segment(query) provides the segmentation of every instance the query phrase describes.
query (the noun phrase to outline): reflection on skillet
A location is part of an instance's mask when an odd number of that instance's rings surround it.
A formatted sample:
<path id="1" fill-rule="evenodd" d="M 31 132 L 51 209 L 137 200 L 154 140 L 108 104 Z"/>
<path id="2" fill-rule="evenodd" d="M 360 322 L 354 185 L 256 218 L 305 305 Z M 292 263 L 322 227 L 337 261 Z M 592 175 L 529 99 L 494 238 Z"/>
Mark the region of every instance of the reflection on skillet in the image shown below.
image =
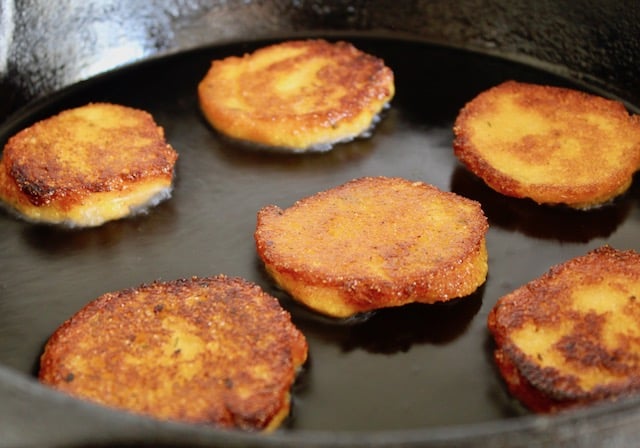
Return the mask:
<path id="1" fill-rule="evenodd" d="M 394 125 L 397 120 L 397 111 L 389 106 L 380 112 L 369 129 L 361 134 L 348 140 L 340 141 L 332 145 L 331 150 L 317 150 L 311 149 L 304 151 L 296 152 L 289 149 L 263 145 L 230 137 L 220 133 L 212 127 L 200 112 L 199 119 L 202 126 L 210 130 L 222 143 L 221 147 L 228 156 L 235 159 L 239 152 L 266 154 L 265 161 L 273 160 L 277 163 L 277 159 L 273 159 L 274 156 L 286 157 L 292 160 L 300 160 L 320 154 L 327 154 L 337 161 L 346 160 L 363 155 L 371 149 L 372 145 L 368 141 L 374 134 L 385 134 L 389 135 L 393 134 Z M 340 151 L 334 151 L 337 147 L 339 147 Z"/>
<path id="2" fill-rule="evenodd" d="M 618 198 L 609 204 L 590 210 L 577 210 L 561 206 L 550 206 L 540 205 L 530 200 L 507 197 L 491 189 L 479 178 L 458 164 L 451 178 L 451 191 L 480 202 L 490 224 L 509 230 L 516 230 L 528 236 L 540 239 L 557 240 L 562 242 L 585 243 L 597 238 L 609 237 L 628 216 L 632 206 L 631 195 L 628 193 Z"/>
<path id="3" fill-rule="evenodd" d="M 290 172 L 311 167 L 318 168 L 325 166 L 332 166 L 345 163 L 356 162 L 369 155 L 374 147 L 367 138 L 361 138 L 346 145 L 339 151 L 300 153 L 294 153 L 232 140 L 225 136 L 214 134 L 216 138 L 215 150 L 221 158 L 235 168 L 244 166 L 251 167 L 259 165 L 275 168 L 285 169 Z"/>
<path id="4" fill-rule="evenodd" d="M 304 320 L 305 333 L 336 344 L 345 352 L 361 349 L 370 353 L 390 355 L 399 352 L 407 352 L 414 344 L 446 344 L 461 336 L 481 307 L 484 287 L 482 286 L 469 296 L 435 304 L 423 304 L 415 303 L 398 307 L 382 309 L 344 320 L 336 320 L 315 314 L 309 310 L 301 310 L 299 305 L 291 313 Z M 287 301 L 292 300 L 286 297 L 282 300 L 285 307 L 293 309 Z"/>
<path id="5" fill-rule="evenodd" d="M 290 172 L 310 167 L 316 170 L 327 167 L 352 163 L 359 163 L 364 157 L 370 157 L 375 145 L 371 141 L 374 132 L 378 136 L 389 136 L 393 134 L 398 120 L 398 111 L 394 109 L 386 109 L 380 113 L 380 120 L 375 125 L 373 130 L 355 138 L 347 144 L 340 143 L 339 150 L 335 150 L 320 152 L 316 151 L 293 153 L 289 150 L 268 147 L 233 139 L 217 132 L 201 115 L 198 120 L 216 137 L 211 146 L 221 158 L 234 167 L 253 166 L 259 165 L 277 169 L 284 169 Z"/>
<path id="6" fill-rule="evenodd" d="M 346 337 L 341 341 L 343 350 L 348 351 L 361 348 L 369 352 L 388 354 L 401 351 L 408 351 L 412 345 L 420 343 L 441 344 L 450 342 L 462 335 L 482 305 L 482 289 L 469 296 L 442 303 L 428 305 L 424 304 L 411 304 L 401 307 L 382 310 L 377 311 L 366 321 L 358 325 L 349 327 Z"/>
<path id="7" fill-rule="evenodd" d="M 67 228 L 59 226 L 44 224 L 30 224 L 24 226 L 22 236 L 29 246 L 41 252 L 53 254 L 58 253 L 63 254 L 91 248 L 106 248 L 111 247 L 132 234 L 158 235 L 169 234 L 175 225 L 174 215 L 176 210 L 170 200 L 157 205 L 152 211 L 145 212 L 138 215 L 106 223 L 98 228 Z M 154 213 L 154 219 L 148 219 L 148 213 Z"/>

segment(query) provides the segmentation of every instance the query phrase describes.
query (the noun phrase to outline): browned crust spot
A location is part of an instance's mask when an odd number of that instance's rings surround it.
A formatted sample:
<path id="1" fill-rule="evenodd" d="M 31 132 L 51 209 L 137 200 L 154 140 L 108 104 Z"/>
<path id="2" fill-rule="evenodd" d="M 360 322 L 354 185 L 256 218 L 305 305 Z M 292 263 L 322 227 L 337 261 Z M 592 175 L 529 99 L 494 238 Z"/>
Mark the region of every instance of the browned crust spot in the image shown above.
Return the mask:
<path id="1" fill-rule="evenodd" d="M 301 200 L 285 210 L 275 206 L 268 206 L 259 211 L 255 236 L 258 253 L 275 280 L 296 299 L 319 312 L 338 317 L 346 317 L 356 313 L 414 302 L 431 303 L 469 295 L 485 281 L 488 267 L 485 239 L 488 223 L 478 203 L 421 182 L 413 182 L 400 178 L 364 177 Z"/>
<path id="2" fill-rule="evenodd" d="M 259 287 L 244 280 L 220 275 L 215 277 L 182 279 L 168 282 L 157 282 L 103 295 L 87 305 L 57 329 L 48 342 L 42 355 L 39 377 L 42 382 L 70 394 L 109 406 L 160 418 L 249 430 L 270 430 L 279 424 L 289 411 L 289 392 L 297 370 L 307 359 L 307 344 L 303 335 L 292 323 L 289 315 L 274 298 L 263 292 Z"/>
<path id="3" fill-rule="evenodd" d="M 454 124 L 454 152 L 463 164 L 495 190 L 505 195 L 520 198 L 530 198 L 539 203 L 552 204 L 565 204 L 575 208 L 589 208 L 606 202 L 628 190 L 634 174 L 640 166 L 640 118 L 627 112 L 622 103 L 570 89 L 508 81 L 481 93 L 463 107 Z"/>
<path id="4" fill-rule="evenodd" d="M 94 103 L 68 110 L 34 124 L 11 137 L 5 146 L 0 164 L 0 198 L 20 213 L 39 208 L 52 208 L 64 214 L 88 201 L 97 193 L 113 193 L 122 199 L 135 190 L 137 185 L 157 185 L 156 189 L 171 186 L 177 154 L 165 140 L 164 132 L 147 112 L 123 106 L 105 103 Z"/>
<path id="5" fill-rule="evenodd" d="M 633 251 L 621 251 L 605 246 L 551 268 L 547 273 L 510 293 L 499 300 L 489 314 L 488 327 L 496 342 L 496 362 L 512 394 L 534 411 L 549 412 L 633 394 L 640 389 L 640 254 Z"/>
<path id="6" fill-rule="evenodd" d="M 352 139 L 368 130 L 375 121 L 378 114 L 391 99 L 395 92 L 393 72 L 378 58 L 363 52 L 346 42 L 332 43 L 320 39 L 283 42 L 265 47 L 241 57 L 234 56 L 212 62 L 211 67 L 198 86 L 199 101 L 204 115 L 214 128 L 230 137 L 263 145 L 297 151 L 329 148 L 333 143 Z"/>

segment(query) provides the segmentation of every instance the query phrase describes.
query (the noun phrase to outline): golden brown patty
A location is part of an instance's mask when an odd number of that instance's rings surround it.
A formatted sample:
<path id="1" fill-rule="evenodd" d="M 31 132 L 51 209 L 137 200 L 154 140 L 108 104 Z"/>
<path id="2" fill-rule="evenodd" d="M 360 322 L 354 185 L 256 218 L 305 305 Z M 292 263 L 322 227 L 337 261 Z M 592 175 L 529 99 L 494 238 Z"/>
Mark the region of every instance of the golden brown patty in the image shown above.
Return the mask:
<path id="1" fill-rule="evenodd" d="M 394 79 L 392 71 L 380 59 L 362 52 L 347 42 L 330 43 L 323 40 L 287 41 L 265 47 L 242 57 L 230 57 L 212 62 L 211 68 L 198 86 L 199 101 L 204 115 L 214 128 L 230 137 L 272 147 L 277 147 L 293 151 L 328 150 L 334 143 L 353 139 L 369 130 L 380 112 L 394 95 Z"/>
<path id="2" fill-rule="evenodd" d="M 507 196 L 532 199 L 538 203 L 563 204 L 576 208 L 588 208 L 602 204 L 621 194 L 630 186 L 633 174 L 640 168 L 640 117 L 629 115 L 621 103 L 569 89 L 509 81 L 483 92 L 463 107 L 454 125 L 454 150 L 457 157 L 474 173 L 485 181 L 491 188 Z"/>
<path id="3" fill-rule="evenodd" d="M 169 197 L 177 154 L 165 140 L 163 129 L 157 125 L 149 114 L 140 110 L 113 104 L 96 103 L 68 110 L 36 123 L 13 136 L 5 145 L 0 166 L 0 199 L 12 210 L 31 221 L 77 226 L 96 226 L 110 220 L 122 218 Z"/>
<path id="4" fill-rule="evenodd" d="M 272 430 L 288 415 L 290 407 L 289 391 L 298 369 L 307 358 L 307 343 L 276 299 L 263 292 L 260 288 L 241 279 L 218 276 L 150 284 L 104 295 L 87 305 L 58 329 L 49 340 L 41 357 L 40 380 L 62 391 L 102 404 L 159 418 L 251 430 Z"/>
<path id="5" fill-rule="evenodd" d="M 420 182 L 412 182 L 401 178 L 368 177 L 358 179 L 301 200 L 285 211 L 273 205 L 259 210 L 255 235 L 258 253 L 276 282 L 296 299 L 318 312 L 337 317 L 346 317 L 362 312 L 414 302 L 431 303 L 469 295 L 485 281 L 488 267 L 485 237 L 488 227 L 486 219 L 478 203 Z"/>
<path id="6" fill-rule="evenodd" d="M 554 267 L 545 274 L 500 299 L 488 316 L 488 326 L 495 339 L 496 347 L 495 356 L 498 367 L 511 393 L 534 411 L 551 412 L 636 393 L 640 388 L 640 254 L 633 251 L 621 251 L 605 246 Z"/>

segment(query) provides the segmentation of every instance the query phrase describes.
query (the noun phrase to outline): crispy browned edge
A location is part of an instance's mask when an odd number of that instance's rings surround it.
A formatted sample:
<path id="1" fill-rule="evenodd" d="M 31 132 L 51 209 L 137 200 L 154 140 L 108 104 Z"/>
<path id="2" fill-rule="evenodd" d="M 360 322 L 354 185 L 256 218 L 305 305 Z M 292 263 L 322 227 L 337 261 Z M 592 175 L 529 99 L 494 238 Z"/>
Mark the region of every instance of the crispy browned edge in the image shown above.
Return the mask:
<path id="1" fill-rule="evenodd" d="M 633 160 L 634 162 L 625 167 L 621 167 L 620 174 L 614 177 L 610 176 L 604 181 L 587 185 L 571 187 L 563 187 L 547 185 L 539 185 L 525 186 L 506 173 L 497 170 L 476 152 L 474 143 L 465 132 L 466 123 L 483 109 L 486 95 L 500 94 L 500 92 L 519 91 L 527 89 L 557 98 L 559 104 L 564 97 L 575 103 L 573 107 L 588 107 L 593 110 L 605 110 L 616 113 L 621 118 L 627 118 L 631 127 L 636 127 L 640 136 L 640 116 L 635 115 L 629 116 L 623 104 L 617 101 L 607 99 L 568 88 L 532 84 L 508 80 L 483 92 L 463 106 L 458 115 L 453 126 L 454 136 L 453 147 L 455 156 L 472 172 L 482 179 L 490 187 L 501 194 L 517 198 L 533 198 L 536 202 L 554 205 L 563 204 L 578 208 L 587 208 L 601 204 L 626 191 L 631 183 L 633 174 L 640 168 L 640 144 Z"/>
<path id="2" fill-rule="evenodd" d="M 82 107 L 91 107 L 95 105 L 104 105 L 117 108 L 127 114 L 134 115 L 141 123 L 138 133 L 154 140 L 149 151 L 149 156 L 143 160 L 131 159 L 128 173 L 110 173 L 105 165 L 105 176 L 85 179 L 79 178 L 65 167 L 61 167 L 56 163 L 43 163 L 42 158 L 35 162 L 28 157 L 29 136 L 34 133 L 47 133 L 42 129 L 50 119 L 67 112 L 63 111 L 56 115 L 40 121 L 20 131 L 9 139 L 4 148 L 0 162 L 0 194 L 22 203 L 38 206 L 53 204 L 62 210 L 69 210 L 93 193 L 117 191 L 136 186 L 136 182 L 158 178 L 164 178 L 170 183 L 173 177 L 173 169 L 179 154 L 165 141 L 163 128 L 157 125 L 151 115 L 145 111 L 124 106 L 107 103 L 90 103 Z M 127 134 L 114 136 L 115 150 L 119 150 Z M 55 160 L 55 152 L 49 155 Z M 119 154 L 120 159 L 127 154 Z M 104 160 L 96 159 L 96 163 Z"/>
<path id="3" fill-rule="evenodd" d="M 294 266 L 281 262 L 271 249 L 269 239 L 260 234 L 262 230 L 262 221 L 265 215 L 281 214 L 285 211 L 274 205 L 269 205 L 262 208 L 258 213 L 255 237 L 259 256 L 267 266 L 283 274 L 297 277 L 299 281 L 311 286 L 320 286 L 333 288 L 341 294 L 342 299 L 362 312 L 380 308 L 377 304 L 381 303 L 385 306 L 394 306 L 392 298 L 403 297 L 409 289 L 412 294 L 434 299 L 422 303 L 434 303 L 464 296 L 473 292 L 460 293 L 461 289 L 469 290 L 471 281 L 469 278 L 451 277 L 450 272 L 455 272 L 463 261 L 459 259 L 447 259 L 439 268 L 424 272 L 415 277 L 405 277 L 399 282 L 378 281 L 371 278 L 347 277 L 339 273 L 317 273 L 302 266 Z M 442 192 L 435 187 L 421 182 L 422 185 L 439 193 L 451 194 L 451 197 L 469 204 L 474 204 L 477 209 L 477 218 L 470 225 L 468 239 L 470 243 L 465 260 L 476 259 L 482 250 L 486 250 L 486 235 L 489 225 L 479 203 L 470 199 L 447 192 Z M 412 182 L 402 178 L 389 178 L 379 176 L 358 178 L 328 190 L 319 192 L 296 202 L 292 207 L 299 207 L 307 201 L 329 196 L 337 189 L 347 189 L 360 182 L 378 179 L 389 179 L 393 181 Z M 477 289 L 480 285 L 473 285 L 473 290 Z"/>
<path id="4" fill-rule="evenodd" d="M 290 407 L 289 389 L 293 384 L 298 370 L 307 360 L 308 346 L 305 336 L 294 325 L 288 312 L 282 308 L 277 299 L 263 291 L 260 287 L 239 277 L 231 277 L 222 274 L 212 277 L 194 277 L 164 282 L 156 281 L 136 287 L 105 294 L 88 303 L 56 329 L 47 342 L 40 360 L 39 381 L 54 388 L 59 384 L 69 383 L 66 374 L 58 369 L 62 358 L 75 350 L 76 343 L 84 337 L 76 329 L 89 324 L 90 318 L 99 313 L 110 313 L 114 319 L 121 319 L 118 308 L 127 300 L 136 300 L 134 296 L 140 292 L 152 293 L 150 299 L 164 298 L 164 301 L 188 296 L 191 290 L 196 287 L 214 288 L 218 294 L 222 289 L 222 300 L 235 297 L 239 294 L 256 299 L 264 299 L 260 308 L 268 307 L 274 311 L 277 321 L 262 318 L 248 320 L 247 323 L 254 323 L 253 327 L 235 327 L 233 330 L 238 339 L 250 334 L 256 335 L 266 331 L 282 331 L 278 346 L 272 349 L 271 359 L 278 359 L 278 369 L 286 369 L 290 384 L 282 384 L 279 390 L 258 394 L 264 403 L 259 406 L 263 411 L 257 414 L 255 412 L 244 414 L 243 400 L 231 395 L 220 396 L 220 390 L 215 398 L 220 400 L 224 398 L 224 402 L 219 404 L 227 410 L 222 412 L 215 405 L 197 419 L 188 419 L 181 415 L 179 407 L 175 409 L 176 415 L 170 418 L 191 423 L 201 423 L 230 428 L 271 431 L 275 428 L 272 423 L 274 419 L 282 419 L 288 415 Z M 164 310 L 155 301 L 152 305 L 154 314 Z M 103 349 L 105 353 L 119 348 L 106 345 Z M 127 330 L 127 321 L 122 321 L 120 326 L 123 332 Z M 83 399 L 82 395 L 69 390 L 64 391 Z M 155 416 L 151 409 L 146 415 Z M 214 388 L 209 390 L 212 394 L 217 392 Z M 247 309 L 245 313 L 251 313 L 252 309 Z M 277 328 L 268 326 L 277 324 Z M 151 371 L 157 367 L 151 366 Z"/>
<path id="5" fill-rule="evenodd" d="M 215 86 L 220 66 L 229 63 L 237 63 L 241 58 L 234 55 L 221 60 L 213 60 L 210 68 L 198 86 L 198 93 L 200 106 L 208 122 L 220 132 L 237 139 L 261 145 L 274 146 L 271 135 L 275 126 L 281 127 L 280 133 L 289 133 L 293 140 L 294 129 L 303 129 L 310 135 L 328 132 L 339 125 L 342 120 L 348 120 L 363 112 L 372 101 L 393 97 L 395 90 L 393 71 L 379 58 L 359 50 L 350 43 L 344 41 L 330 42 L 323 39 L 307 39 L 286 41 L 260 48 L 249 54 L 245 54 L 242 58 L 251 58 L 255 55 L 270 51 L 275 47 L 302 47 L 308 50 L 303 57 L 318 56 L 330 59 L 340 55 L 340 62 L 343 66 L 347 57 L 348 70 L 341 72 L 343 76 L 324 79 L 325 84 L 344 85 L 350 86 L 355 78 L 359 82 L 366 83 L 368 87 L 351 93 L 350 97 L 341 101 L 340 107 L 321 111 L 313 110 L 303 114 L 277 116 L 278 120 L 274 120 L 275 115 L 268 113 L 270 105 L 265 104 L 265 113 L 255 114 L 243 119 L 246 123 L 242 125 L 242 136 L 235 135 L 240 121 L 236 113 L 229 113 L 226 107 L 221 107 L 217 100 L 217 95 L 211 95 L 209 89 L 211 85 Z M 323 134 L 306 143 L 307 147 L 291 144 L 290 149 L 307 150 L 315 145 L 340 141 L 342 138 L 333 138 L 328 142 L 323 139 L 327 136 Z M 277 145 L 281 148 L 289 148 L 289 145 Z M 292 71 L 294 61 L 289 61 Z"/>
<path id="6" fill-rule="evenodd" d="M 580 407 L 605 400 L 614 400 L 640 392 L 640 375 L 630 377 L 628 383 L 597 387 L 590 391 L 584 391 L 578 387 L 574 378 L 565 375 L 553 368 L 543 368 L 531 357 L 524 354 L 509 338 L 508 329 L 520 327 L 526 315 L 526 310 L 514 309 L 511 299 L 525 295 L 534 301 L 544 294 L 549 279 L 584 262 L 595 263 L 614 263 L 620 268 L 637 278 L 640 274 L 640 270 L 632 268 L 640 263 L 640 254 L 632 250 L 621 251 L 608 246 L 603 246 L 589 252 L 585 255 L 577 257 L 555 266 L 544 274 L 501 298 L 490 311 L 487 320 L 488 328 L 494 339 L 494 361 L 510 393 L 532 411 L 542 413 L 553 413 L 564 410 Z M 584 331 L 590 334 L 592 330 L 587 324 Z M 530 296 L 530 291 L 537 291 L 537 297 Z M 593 363 L 598 364 L 598 360 L 594 359 Z"/>

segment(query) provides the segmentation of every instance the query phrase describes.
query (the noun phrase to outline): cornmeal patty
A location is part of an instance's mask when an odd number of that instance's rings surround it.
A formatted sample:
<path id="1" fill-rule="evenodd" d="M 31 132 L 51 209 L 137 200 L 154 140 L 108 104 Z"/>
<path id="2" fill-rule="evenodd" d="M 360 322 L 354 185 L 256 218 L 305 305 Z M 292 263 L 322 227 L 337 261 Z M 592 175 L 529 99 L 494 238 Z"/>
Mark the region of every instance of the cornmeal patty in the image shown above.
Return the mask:
<path id="1" fill-rule="evenodd" d="M 284 42 L 265 47 L 241 57 L 234 56 L 212 62 L 210 69 L 198 87 L 200 106 L 209 123 L 221 133 L 236 139 L 292 151 L 329 150 L 334 143 L 350 140 L 368 131 L 377 119 L 378 115 L 392 98 L 395 90 L 393 73 L 381 59 L 365 53 L 346 42 L 331 43 L 324 40 L 302 40 Z"/>
<path id="2" fill-rule="evenodd" d="M 511 393 L 535 412 L 552 412 L 604 400 L 610 400 L 636 393 L 640 390 L 640 254 L 633 251 L 621 251 L 605 246 L 553 267 L 545 274 L 500 299 L 488 316 L 488 326 L 496 343 L 495 355 L 496 363 Z"/>
<path id="3" fill-rule="evenodd" d="M 563 204 L 576 208 L 588 208 L 602 204 L 625 192 L 631 184 L 632 176 L 640 166 L 640 117 L 627 112 L 621 103 L 570 89 L 508 81 L 479 94 L 460 111 L 454 126 L 454 153 L 467 167 L 496 191 L 508 196 L 533 199 L 536 203 Z"/>
<path id="4" fill-rule="evenodd" d="M 364 177 L 300 200 L 285 211 L 272 204 L 259 210 L 255 235 L 258 254 L 274 280 L 295 299 L 316 311 L 331 316 L 344 318 L 362 312 L 414 302 L 433 303 L 471 294 L 485 281 L 488 269 L 485 236 L 488 229 L 487 221 L 478 203 L 427 184 L 398 178 Z"/>
<path id="5" fill-rule="evenodd" d="M 167 282 L 158 282 L 103 295 L 87 305 L 55 331 L 47 343 L 41 359 L 39 378 L 44 383 L 67 393 L 105 405 L 159 418 L 248 430 L 273 430 L 289 414 L 290 392 L 297 370 L 307 358 L 307 344 L 304 336 L 292 323 L 289 315 L 275 299 L 248 281 L 222 276 L 185 279 Z"/>
<path id="6" fill-rule="evenodd" d="M 5 146 L 0 163 L 0 198 L 9 209 L 31 221 L 74 226 L 94 226 L 138 212 L 170 196 L 177 154 L 165 140 L 163 129 L 157 125 L 151 115 L 144 111 L 119 105 L 104 103 L 94 103 L 65 111 L 34 124 L 11 137 Z"/>

